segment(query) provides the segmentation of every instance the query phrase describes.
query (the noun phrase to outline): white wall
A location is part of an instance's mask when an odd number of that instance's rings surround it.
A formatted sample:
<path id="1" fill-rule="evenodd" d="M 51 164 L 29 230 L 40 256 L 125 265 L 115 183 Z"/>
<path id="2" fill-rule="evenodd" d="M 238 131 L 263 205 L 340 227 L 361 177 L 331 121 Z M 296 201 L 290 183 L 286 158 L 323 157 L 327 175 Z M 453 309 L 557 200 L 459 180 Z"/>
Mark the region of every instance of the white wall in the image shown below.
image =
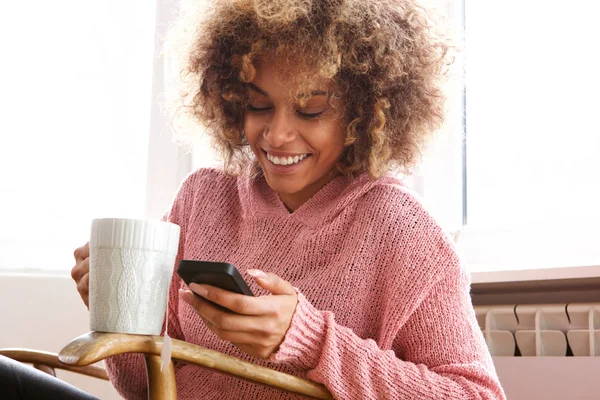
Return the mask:
<path id="1" fill-rule="evenodd" d="M 82 302 L 70 277 L 65 274 L 57 276 L 13 275 L 0 273 L 0 319 L 2 323 L 0 330 L 0 348 L 17 347 L 49 351 L 57 353 L 72 339 L 89 331 L 88 311 Z M 64 371 L 57 371 L 58 377 L 104 400 L 121 399 L 109 382 Z"/>
<path id="2" fill-rule="evenodd" d="M 596 400 L 600 398 L 600 381 L 597 376 L 600 369 L 600 357 L 496 357 L 494 361 L 497 371 L 505 391 L 508 400 L 562 400 L 566 399 L 587 400 Z"/>

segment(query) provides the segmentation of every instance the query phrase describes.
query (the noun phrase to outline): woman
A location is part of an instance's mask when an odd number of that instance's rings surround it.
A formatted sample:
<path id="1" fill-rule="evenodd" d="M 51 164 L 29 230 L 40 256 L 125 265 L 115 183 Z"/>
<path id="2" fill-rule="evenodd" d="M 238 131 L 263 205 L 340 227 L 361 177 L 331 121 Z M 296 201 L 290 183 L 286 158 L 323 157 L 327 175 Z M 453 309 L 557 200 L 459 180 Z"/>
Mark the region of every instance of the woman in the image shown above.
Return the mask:
<path id="1" fill-rule="evenodd" d="M 225 171 L 202 169 L 191 174 L 182 185 L 166 218 L 182 227 L 178 258 L 231 262 L 250 279 L 257 297 L 246 297 L 203 284 L 188 287 L 174 274 L 170 294 L 170 336 L 322 383 L 338 398 L 353 399 L 397 398 L 408 399 L 473 398 L 500 399 L 505 398 L 470 303 L 469 280 L 450 239 L 400 181 L 385 174 L 394 168 L 409 168 L 426 138 L 442 121 L 444 101 L 440 86 L 449 61 L 447 40 L 432 27 L 430 15 L 413 0 L 223 0 L 206 9 L 190 48 L 186 74 L 190 80 L 184 109 L 208 128 L 225 158 Z M 175 365 L 179 398 L 268 399 L 298 397 L 190 365 Z M 107 359 L 108 372 L 115 387 L 126 398 L 146 398 L 144 359 L 138 355 L 124 355 Z M 75 251 L 73 276 L 87 305 L 88 245 Z M 234 311 L 229 313 L 212 305 L 210 301 Z"/>

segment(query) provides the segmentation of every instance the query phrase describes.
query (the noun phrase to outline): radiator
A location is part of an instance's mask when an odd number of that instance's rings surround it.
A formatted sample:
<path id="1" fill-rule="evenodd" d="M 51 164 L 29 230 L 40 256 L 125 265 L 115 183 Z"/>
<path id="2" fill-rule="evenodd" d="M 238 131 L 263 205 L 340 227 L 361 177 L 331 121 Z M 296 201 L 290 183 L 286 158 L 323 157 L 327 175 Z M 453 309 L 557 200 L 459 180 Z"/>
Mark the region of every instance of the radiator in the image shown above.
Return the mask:
<path id="1" fill-rule="evenodd" d="M 492 356 L 509 357 L 517 356 L 530 357 L 593 357 L 600 356 L 600 303 L 571 303 L 567 304 L 543 304 L 475 306 L 478 323 L 483 333 Z"/>
<path id="2" fill-rule="evenodd" d="M 499 378 L 509 400 L 600 400 L 600 303 L 564 303 L 562 304 L 519 304 L 484 306 L 475 306 L 477 319 L 493 358 Z"/>

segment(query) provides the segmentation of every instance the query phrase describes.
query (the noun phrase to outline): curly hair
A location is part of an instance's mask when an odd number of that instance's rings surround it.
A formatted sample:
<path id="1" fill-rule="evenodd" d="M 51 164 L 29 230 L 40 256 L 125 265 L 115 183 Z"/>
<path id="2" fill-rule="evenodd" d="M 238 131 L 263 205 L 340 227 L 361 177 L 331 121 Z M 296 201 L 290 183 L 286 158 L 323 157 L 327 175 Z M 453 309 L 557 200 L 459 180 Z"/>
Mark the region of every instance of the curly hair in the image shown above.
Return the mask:
<path id="1" fill-rule="evenodd" d="M 443 84 L 453 61 L 449 36 L 441 30 L 430 12 L 414 0 L 214 0 L 210 6 L 187 13 L 188 34 L 181 77 L 184 82 L 178 109 L 207 128 L 217 149 L 221 151 L 227 171 L 234 174 L 253 160 L 242 128 L 247 101 L 246 86 L 255 76 L 255 66 L 260 58 L 275 55 L 292 69 L 300 92 L 306 89 L 301 87 L 307 76 L 324 78 L 334 83 L 344 108 L 340 113 L 345 129 L 344 149 L 337 166 L 340 173 L 349 174 L 367 172 L 375 178 L 392 169 L 408 170 L 415 163 L 426 140 L 443 123 L 445 111 Z"/>

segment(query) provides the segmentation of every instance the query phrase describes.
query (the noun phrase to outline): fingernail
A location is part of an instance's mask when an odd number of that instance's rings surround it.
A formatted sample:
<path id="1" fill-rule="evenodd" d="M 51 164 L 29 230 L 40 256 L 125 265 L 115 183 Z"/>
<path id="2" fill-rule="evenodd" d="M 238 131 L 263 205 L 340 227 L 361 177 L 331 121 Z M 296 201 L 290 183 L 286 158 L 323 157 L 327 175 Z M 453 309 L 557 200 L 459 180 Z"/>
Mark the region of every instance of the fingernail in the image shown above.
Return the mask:
<path id="1" fill-rule="evenodd" d="M 204 297 L 208 294 L 208 290 L 205 287 L 195 283 L 192 283 L 190 286 L 190 290 L 191 288 L 193 292 L 203 297 Z"/>
<path id="2" fill-rule="evenodd" d="M 264 272 L 260 270 L 256 269 L 251 269 L 247 270 L 247 272 L 249 275 L 255 278 L 259 278 L 264 280 L 268 279 L 268 275 Z"/>
<path id="3" fill-rule="evenodd" d="M 191 291 L 183 289 L 179 289 L 179 297 L 187 303 L 190 304 L 193 302 L 193 294 Z"/>

